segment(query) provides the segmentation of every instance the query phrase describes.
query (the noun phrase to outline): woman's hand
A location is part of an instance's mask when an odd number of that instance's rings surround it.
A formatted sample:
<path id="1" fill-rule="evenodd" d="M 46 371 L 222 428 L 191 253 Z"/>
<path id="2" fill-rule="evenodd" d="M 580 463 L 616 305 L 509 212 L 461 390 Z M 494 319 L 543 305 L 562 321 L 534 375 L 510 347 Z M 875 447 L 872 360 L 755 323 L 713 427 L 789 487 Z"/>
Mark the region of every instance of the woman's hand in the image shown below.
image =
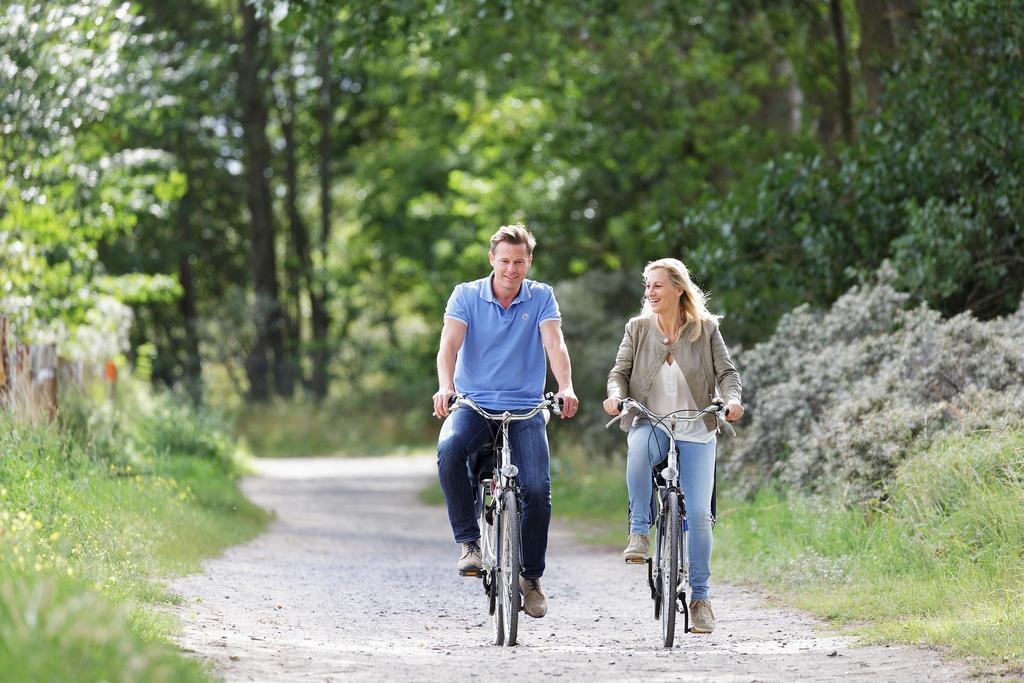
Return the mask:
<path id="1" fill-rule="evenodd" d="M 618 397 L 613 397 L 606 399 L 603 403 L 603 407 L 606 413 L 611 416 L 616 416 L 620 414 L 619 403 L 623 400 Z"/>
<path id="2" fill-rule="evenodd" d="M 729 403 L 725 407 L 725 419 L 730 422 L 738 421 L 744 415 L 744 409 L 740 403 L 734 401 Z"/>

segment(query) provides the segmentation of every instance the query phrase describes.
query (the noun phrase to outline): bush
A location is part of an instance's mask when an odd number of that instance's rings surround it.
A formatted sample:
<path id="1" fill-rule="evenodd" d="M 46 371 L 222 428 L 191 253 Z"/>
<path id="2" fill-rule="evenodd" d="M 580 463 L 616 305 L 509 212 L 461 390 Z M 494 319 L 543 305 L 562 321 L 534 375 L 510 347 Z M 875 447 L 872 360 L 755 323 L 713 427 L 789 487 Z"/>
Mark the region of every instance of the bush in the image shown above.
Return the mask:
<path id="1" fill-rule="evenodd" d="M 736 442 L 727 445 L 724 470 L 747 493 L 772 479 L 809 491 L 840 489 L 853 498 L 885 495 L 887 478 L 912 449 L 926 448 L 939 432 L 1016 424 L 1024 410 L 1024 352 L 1019 343 L 1022 313 L 983 323 L 967 312 L 947 319 L 927 307 L 907 308 L 908 296 L 893 288 L 894 270 L 883 265 L 875 283 L 854 287 L 823 314 L 802 306 L 783 317 L 773 338 L 737 355 L 745 387 L 749 419 Z"/>

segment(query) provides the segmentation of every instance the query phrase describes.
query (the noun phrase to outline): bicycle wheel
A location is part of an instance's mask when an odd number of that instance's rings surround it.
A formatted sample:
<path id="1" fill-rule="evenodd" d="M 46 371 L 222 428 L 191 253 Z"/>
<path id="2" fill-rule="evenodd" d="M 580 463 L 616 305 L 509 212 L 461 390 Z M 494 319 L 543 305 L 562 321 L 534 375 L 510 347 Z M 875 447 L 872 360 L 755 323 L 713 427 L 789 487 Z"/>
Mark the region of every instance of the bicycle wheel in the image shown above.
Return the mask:
<path id="1" fill-rule="evenodd" d="M 487 599 L 488 613 L 492 628 L 492 642 L 496 645 L 503 645 L 505 636 L 504 627 L 501 611 L 497 606 L 498 584 L 498 576 L 496 554 L 496 547 L 497 529 L 493 524 L 494 518 L 485 505 L 481 513 L 479 521 L 482 537 L 481 545 L 483 564 L 482 581 Z"/>
<path id="2" fill-rule="evenodd" d="M 489 615 L 492 628 L 492 643 L 499 646 L 504 644 L 505 638 L 503 611 L 497 604 L 497 593 L 499 590 L 500 579 L 498 570 L 491 570 L 488 574 L 490 578 L 490 583 L 488 590 Z M 485 577 L 485 581 L 489 580 Z"/>
<path id="3" fill-rule="evenodd" d="M 662 503 L 655 519 L 655 548 L 649 566 L 649 570 L 653 576 L 651 581 L 652 597 L 654 604 L 654 619 L 659 620 L 661 615 L 662 567 L 661 559 L 665 551 L 666 545 L 665 541 L 664 504 Z M 659 498 L 662 502 L 664 497 Z"/>
<path id="4" fill-rule="evenodd" d="M 679 584 L 679 546 L 681 530 L 680 514 L 678 497 L 670 491 L 666 496 L 666 507 L 664 516 L 661 518 L 662 526 L 659 530 L 659 535 L 664 541 L 660 561 L 660 606 L 663 642 L 666 649 L 673 646 L 675 631 L 676 606 Z"/>
<path id="5" fill-rule="evenodd" d="M 503 508 L 499 525 L 499 541 L 501 546 L 499 558 L 499 578 L 498 582 L 500 610 L 506 633 L 505 644 L 511 646 L 516 644 L 517 636 L 518 617 L 521 607 L 521 596 L 519 580 L 521 570 L 520 519 L 518 501 L 513 491 L 508 490 L 503 493 Z"/>

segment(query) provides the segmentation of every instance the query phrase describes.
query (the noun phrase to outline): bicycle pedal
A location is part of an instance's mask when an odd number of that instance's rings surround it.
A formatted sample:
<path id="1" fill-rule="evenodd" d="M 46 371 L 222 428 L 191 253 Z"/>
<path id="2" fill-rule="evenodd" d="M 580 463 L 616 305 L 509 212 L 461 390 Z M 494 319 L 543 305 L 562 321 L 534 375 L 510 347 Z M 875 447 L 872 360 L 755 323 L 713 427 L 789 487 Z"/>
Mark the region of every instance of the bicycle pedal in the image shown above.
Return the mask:
<path id="1" fill-rule="evenodd" d="M 483 574 L 482 570 L 468 569 L 470 570 L 460 570 L 459 572 L 460 576 L 467 577 L 479 577 Z"/>
<path id="2" fill-rule="evenodd" d="M 625 564 L 631 564 L 642 565 L 647 563 L 647 559 L 640 559 L 630 558 L 625 560 Z"/>

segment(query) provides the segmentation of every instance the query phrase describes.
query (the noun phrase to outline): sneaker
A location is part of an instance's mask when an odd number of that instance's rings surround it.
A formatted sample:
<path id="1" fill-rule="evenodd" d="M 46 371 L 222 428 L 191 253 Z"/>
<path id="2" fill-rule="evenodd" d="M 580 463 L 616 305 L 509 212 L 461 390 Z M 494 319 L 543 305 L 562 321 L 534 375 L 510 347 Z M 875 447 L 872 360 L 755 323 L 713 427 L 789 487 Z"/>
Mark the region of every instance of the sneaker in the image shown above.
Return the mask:
<path id="1" fill-rule="evenodd" d="M 546 615 L 547 605 L 546 597 L 542 590 L 539 579 L 530 579 L 520 576 L 520 587 L 523 594 L 523 610 L 529 616 L 535 618 L 540 618 Z"/>
<path id="2" fill-rule="evenodd" d="M 630 563 L 642 563 L 646 561 L 649 550 L 650 544 L 648 535 L 631 533 L 629 539 L 627 546 L 622 553 L 625 562 Z"/>
<path id="3" fill-rule="evenodd" d="M 482 559 L 480 546 L 478 541 L 471 541 L 462 544 L 462 554 L 458 562 L 457 567 L 460 574 L 474 576 L 482 570 Z"/>
<path id="4" fill-rule="evenodd" d="M 705 634 L 712 633 L 715 627 L 715 617 L 709 600 L 692 600 L 689 604 L 691 624 L 691 632 Z"/>

